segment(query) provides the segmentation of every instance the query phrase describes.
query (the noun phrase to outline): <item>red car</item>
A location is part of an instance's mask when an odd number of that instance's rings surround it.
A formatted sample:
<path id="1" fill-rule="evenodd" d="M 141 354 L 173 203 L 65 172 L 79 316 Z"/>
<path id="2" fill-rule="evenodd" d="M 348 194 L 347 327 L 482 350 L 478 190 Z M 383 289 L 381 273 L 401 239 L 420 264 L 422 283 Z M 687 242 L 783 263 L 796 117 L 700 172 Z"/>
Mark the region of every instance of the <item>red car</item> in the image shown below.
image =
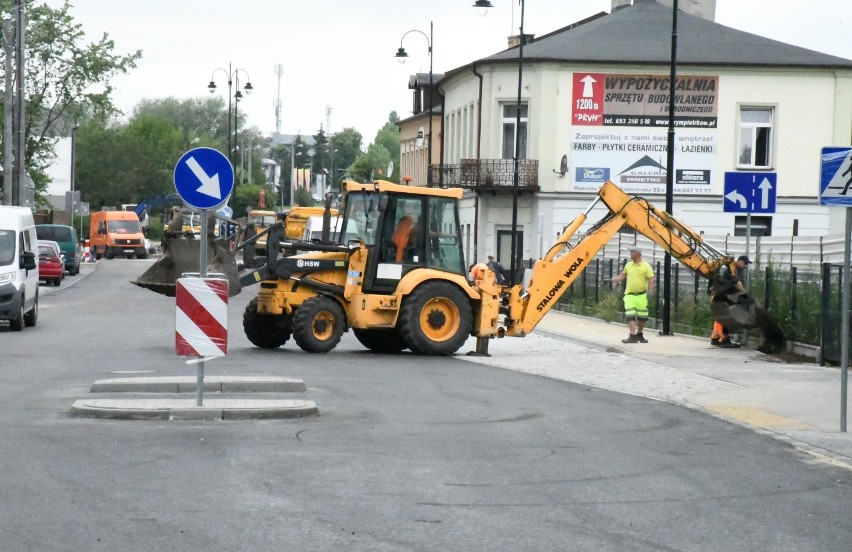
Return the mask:
<path id="1" fill-rule="evenodd" d="M 64 277 L 65 267 L 64 257 L 61 252 L 59 245 L 54 241 L 39 240 L 38 244 L 39 250 L 39 279 L 48 283 L 52 282 L 55 286 L 59 286 Z"/>

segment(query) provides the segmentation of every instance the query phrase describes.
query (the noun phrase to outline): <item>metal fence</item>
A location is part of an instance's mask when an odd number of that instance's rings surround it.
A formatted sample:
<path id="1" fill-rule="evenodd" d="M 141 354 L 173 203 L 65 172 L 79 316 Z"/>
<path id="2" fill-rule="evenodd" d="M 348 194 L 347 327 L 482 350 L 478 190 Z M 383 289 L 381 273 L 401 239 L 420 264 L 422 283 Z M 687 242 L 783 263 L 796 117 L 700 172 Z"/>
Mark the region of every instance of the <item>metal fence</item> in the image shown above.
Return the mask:
<path id="1" fill-rule="evenodd" d="M 752 239 L 748 249 L 753 264 L 749 273 L 749 292 L 778 320 L 787 340 L 821 347 L 823 361 L 840 362 L 840 303 L 842 280 L 843 236 L 820 237 L 765 237 Z M 560 308 L 612 320 L 618 319 L 622 308 L 620 291 L 605 281 L 620 273 L 629 258 L 629 249 L 637 244 L 643 249 L 643 257 L 655 270 L 657 285 L 649 298 L 651 319 L 649 326 L 659 328 L 663 302 L 662 291 L 664 250 L 642 235 L 619 233 L 598 253 L 581 276 L 572 285 L 560 301 Z M 673 331 L 708 336 L 712 326 L 706 280 L 675 261 L 671 270 L 671 319 Z M 746 252 L 745 237 L 724 236 L 720 237 L 703 236 L 708 244 L 724 253 L 736 257 Z"/>
<path id="2" fill-rule="evenodd" d="M 819 273 L 823 264 L 827 263 L 840 264 L 843 260 L 844 239 L 842 235 L 790 237 L 753 237 L 749 243 L 748 254 L 756 267 L 772 266 L 788 270 L 793 267 Z M 616 234 L 598 253 L 595 258 L 605 260 L 612 258 L 620 261 L 629 259 L 629 248 L 637 245 L 643 249 L 643 258 L 653 266 L 658 261 L 662 261 L 666 252 L 654 242 L 644 236 L 625 232 Z M 722 252 L 736 257 L 746 253 L 746 238 L 739 236 L 719 236 L 703 235 L 704 241 L 709 245 Z M 575 245 L 579 238 L 571 240 L 571 245 Z"/>

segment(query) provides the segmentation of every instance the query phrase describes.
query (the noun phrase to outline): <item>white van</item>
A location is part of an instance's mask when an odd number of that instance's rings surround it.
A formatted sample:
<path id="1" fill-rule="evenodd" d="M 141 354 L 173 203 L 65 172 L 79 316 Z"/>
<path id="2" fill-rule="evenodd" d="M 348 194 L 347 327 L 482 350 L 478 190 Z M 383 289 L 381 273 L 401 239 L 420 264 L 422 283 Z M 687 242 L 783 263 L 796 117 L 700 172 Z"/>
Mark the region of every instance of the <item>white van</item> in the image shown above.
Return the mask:
<path id="1" fill-rule="evenodd" d="M 38 311 L 38 293 L 39 277 L 37 259 L 37 237 L 32 212 L 29 208 L 20 207 L 0 206 L 0 320 L 8 320 L 13 331 L 20 331 L 25 326 L 36 326 Z"/>

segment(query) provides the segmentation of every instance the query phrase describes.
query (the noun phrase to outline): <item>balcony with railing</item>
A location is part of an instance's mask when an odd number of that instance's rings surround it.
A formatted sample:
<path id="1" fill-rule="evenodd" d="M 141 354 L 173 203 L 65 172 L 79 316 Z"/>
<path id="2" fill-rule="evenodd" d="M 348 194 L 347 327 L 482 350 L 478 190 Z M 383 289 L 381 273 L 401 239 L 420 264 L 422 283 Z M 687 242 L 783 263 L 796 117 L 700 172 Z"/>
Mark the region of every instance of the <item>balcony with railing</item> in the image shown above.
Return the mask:
<path id="1" fill-rule="evenodd" d="M 503 190 L 510 191 L 514 183 L 514 159 L 462 159 L 460 164 L 446 165 L 432 165 L 429 185 L 436 187 L 459 187 L 481 191 L 498 191 Z M 539 160 L 520 159 L 518 169 L 519 180 L 518 185 L 521 191 L 539 192 L 538 175 Z"/>

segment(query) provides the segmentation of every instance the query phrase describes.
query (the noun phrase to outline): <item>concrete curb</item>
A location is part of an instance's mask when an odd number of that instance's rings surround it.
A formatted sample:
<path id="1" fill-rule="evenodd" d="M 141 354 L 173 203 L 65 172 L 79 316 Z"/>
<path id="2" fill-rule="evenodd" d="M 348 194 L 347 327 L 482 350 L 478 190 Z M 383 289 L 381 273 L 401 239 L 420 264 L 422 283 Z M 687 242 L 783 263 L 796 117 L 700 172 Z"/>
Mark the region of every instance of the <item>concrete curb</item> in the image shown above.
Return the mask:
<path id="1" fill-rule="evenodd" d="M 127 400 L 103 399 L 85 399 L 74 402 L 68 412 L 69 416 L 106 419 L 143 420 L 230 420 L 299 418 L 318 415 L 319 411 L 314 401 L 300 400 L 252 400 L 214 399 L 206 401 L 202 407 L 195 406 L 195 400 L 183 399 L 149 399 Z"/>
<path id="2" fill-rule="evenodd" d="M 95 381 L 91 387 L 90 392 L 95 393 L 186 393 L 195 392 L 197 388 L 197 380 L 195 376 L 169 376 L 165 377 L 144 377 L 112 378 Z M 238 376 L 210 376 L 204 378 L 203 391 L 208 392 L 228 393 L 303 392 L 307 391 L 303 380 L 283 377 L 268 376 L 264 377 Z"/>

